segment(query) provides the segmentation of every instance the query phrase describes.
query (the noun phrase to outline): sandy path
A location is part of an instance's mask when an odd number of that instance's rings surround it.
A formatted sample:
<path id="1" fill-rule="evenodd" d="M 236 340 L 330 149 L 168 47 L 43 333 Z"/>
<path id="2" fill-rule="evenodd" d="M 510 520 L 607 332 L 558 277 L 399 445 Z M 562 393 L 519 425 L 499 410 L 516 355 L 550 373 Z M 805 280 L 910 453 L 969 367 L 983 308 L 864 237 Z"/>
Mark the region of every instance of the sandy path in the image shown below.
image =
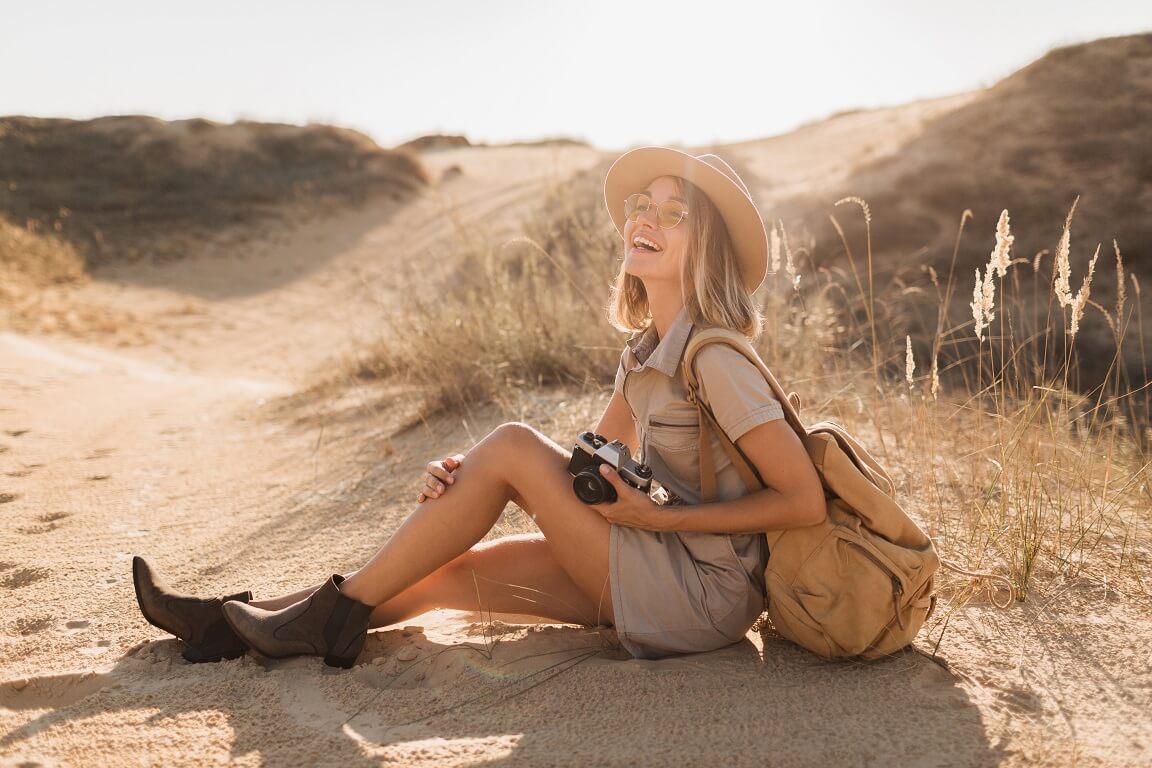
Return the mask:
<path id="1" fill-rule="evenodd" d="M 197 594 L 217 594 L 250 586 L 259 596 L 294 588 L 360 562 L 407 513 L 409 486 L 427 456 L 463 447 L 501 419 L 485 411 L 421 425 L 394 390 L 364 385 L 324 401 L 291 396 L 337 355 L 379 332 L 381 303 L 403 298 L 390 293 L 394 271 L 418 269 L 446 247 L 445 211 L 509 234 L 539 185 L 596 162 L 600 154 L 580 149 L 506 148 L 456 150 L 426 155 L 435 172 L 460 164 L 464 172 L 408 204 L 376 203 L 257 242 L 209 245 L 195 260 L 161 267 L 109 269 L 85 289 L 93 301 L 120 302 L 151 318 L 153 344 L 114 351 L 93 340 L 0 335 L 0 765 L 200 765 L 216 762 L 258 765 L 467 765 L 482 762 L 534 765 L 838 765 L 1145 764 L 1152 748 L 1146 737 L 1152 681 L 1145 642 L 1124 640 L 1109 629 L 1148 620 L 1114 596 L 1067 590 L 1003 615 L 976 603 L 954 617 L 944 649 L 954 671 L 913 652 L 876 664 L 828 665 L 768 633 L 713 653 L 653 662 L 626 660 L 611 633 L 446 612 L 427 614 L 409 627 L 373 632 L 355 669 L 336 673 L 312 658 L 271 661 L 252 656 L 216 665 L 185 665 L 178 642 L 146 624 L 136 610 L 129 574 L 131 554 L 149 554 L 175 584 Z M 594 401 L 527 399 L 525 418 L 562 430 L 596 405 Z M 758 168 L 778 168 L 794 146 L 770 141 L 738 150 Z M 1051 635 L 1051 606 L 1073 605 L 1057 635 Z"/>

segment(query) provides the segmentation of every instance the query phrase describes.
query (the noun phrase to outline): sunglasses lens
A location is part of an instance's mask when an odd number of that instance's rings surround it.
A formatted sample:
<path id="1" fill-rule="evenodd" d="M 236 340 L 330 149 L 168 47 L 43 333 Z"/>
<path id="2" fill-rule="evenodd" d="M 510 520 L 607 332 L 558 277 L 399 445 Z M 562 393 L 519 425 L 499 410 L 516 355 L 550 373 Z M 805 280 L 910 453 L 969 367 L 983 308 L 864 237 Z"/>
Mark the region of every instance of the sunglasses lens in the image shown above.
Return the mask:
<path id="1" fill-rule="evenodd" d="M 665 200 L 658 208 L 658 224 L 663 228 L 671 228 L 677 225 L 683 217 L 686 212 L 686 207 L 678 201 L 674 200 Z"/>
<path id="2" fill-rule="evenodd" d="M 640 214 L 647 210 L 650 205 L 650 199 L 645 195 L 641 193 L 634 193 L 625 200 L 625 212 L 626 218 L 630 221 L 634 221 L 638 218 Z"/>

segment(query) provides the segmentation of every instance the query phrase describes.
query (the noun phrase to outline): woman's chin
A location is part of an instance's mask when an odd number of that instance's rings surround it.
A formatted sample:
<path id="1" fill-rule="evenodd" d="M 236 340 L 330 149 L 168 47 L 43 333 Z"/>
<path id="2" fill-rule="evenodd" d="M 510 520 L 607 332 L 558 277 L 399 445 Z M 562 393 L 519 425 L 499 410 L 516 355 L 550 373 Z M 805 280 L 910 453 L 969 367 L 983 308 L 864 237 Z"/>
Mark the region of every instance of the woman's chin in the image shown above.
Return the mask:
<path id="1" fill-rule="evenodd" d="M 627 254 L 624 261 L 624 269 L 627 274 L 642 279 L 667 277 L 664 273 L 669 271 L 663 252 L 649 252 L 637 249 L 631 249 Z"/>

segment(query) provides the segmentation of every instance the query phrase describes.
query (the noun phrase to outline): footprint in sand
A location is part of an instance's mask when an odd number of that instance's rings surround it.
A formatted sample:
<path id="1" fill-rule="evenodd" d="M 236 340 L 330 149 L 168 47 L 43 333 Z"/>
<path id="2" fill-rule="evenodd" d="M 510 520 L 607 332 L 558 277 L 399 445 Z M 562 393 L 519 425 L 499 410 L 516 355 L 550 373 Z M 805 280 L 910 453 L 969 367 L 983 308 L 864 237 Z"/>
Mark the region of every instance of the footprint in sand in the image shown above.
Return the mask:
<path id="1" fill-rule="evenodd" d="M 37 517 L 38 525 L 20 527 L 16 530 L 22 534 L 31 535 L 46 533 L 54 530 L 60 527 L 61 521 L 66 519 L 72 515 L 66 512 L 55 512 L 43 514 Z"/>
<path id="2" fill-rule="evenodd" d="M 90 621 L 86 620 L 72 620 L 65 622 L 64 626 L 68 634 L 74 634 L 86 629 L 90 626 Z"/>
<path id="3" fill-rule="evenodd" d="M 94 586 L 100 589 L 107 589 L 119 584 L 123 581 L 120 577 L 112 576 L 108 576 L 95 583 Z"/>
<path id="4" fill-rule="evenodd" d="M 111 475 L 92 475 L 84 478 L 89 481 L 101 481 L 109 479 Z"/>
<path id="5" fill-rule="evenodd" d="M 118 450 L 112 446 L 107 448 L 98 448 L 91 451 L 88 455 L 84 457 L 84 460 L 92 460 L 106 457 Z"/>
<path id="6" fill-rule="evenodd" d="M 13 625 L 18 633 L 23 636 L 34 635 L 47 629 L 55 624 L 55 619 L 50 616 L 39 616 L 37 617 L 23 617 L 16 619 Z"/>
<path id="7" fill-rule="evenodd" d="M 11 477 L 24 477 L 29 475 L 36 469 L 43 467 L 45 465 L 40 463 L 36 463 L 34 464 L 24 464 L 22 469 L 9 471 L 5 473 L 6 476 Z"/>
<path id="8" fill-rule="evenodd" d="M 0 504 L 13 502 L 20 498 L 19 494 L 10 493 L 6 492 L 0 492 Z"/>
<path id="9" fill-rule="evenodd" d="M 111 649 L 111 640 L 100 640 L 93 646 L 80 649 L 79 652 L 84 655 L 89 656 L 97 656 L 105 653 Z"/>
<path id="10" fill-rule="evenodd" d="M 31 567 L 33 568 L 22 568 L 15 570 L 6 571 L 4 576 L 0 581 L 0 587 L 10 590 L 13 590 L 30 585 L 45 579 L 50 575 L 50 571 L 45 568 Z"/>
<path id="11" fill-rule="evenodd" d="M 0 683 L 0 707 L 12 710 L 37 709 L 57 709 L 74 703 L 98 691 L 115 681 L 110 673 L 87 671 L 83 672 L 40 677 L 22 678 Z"/>
<path id="12" fill-rule="evenodd" d="M 29 429 L 19 429 L 17 430 L 5 430 L 5 433 L 11 437 L 19 437 L 29 432 Z"/>

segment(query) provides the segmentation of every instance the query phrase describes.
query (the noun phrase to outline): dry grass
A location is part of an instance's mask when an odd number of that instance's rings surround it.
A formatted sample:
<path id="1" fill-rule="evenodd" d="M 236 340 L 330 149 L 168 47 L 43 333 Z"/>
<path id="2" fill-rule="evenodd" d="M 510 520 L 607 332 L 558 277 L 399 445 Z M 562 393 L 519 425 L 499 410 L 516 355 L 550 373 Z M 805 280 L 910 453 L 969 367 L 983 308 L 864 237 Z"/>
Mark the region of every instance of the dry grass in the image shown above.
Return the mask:
<path id="1" fill-rule="evenodd" d="M 414 275 L 401 292 L 409 297 L 402 309 L 388 318 L 390 331 L 353 366 L 355 374 L 362 377 L 389 377 L 426 386 L 433 407 L 465 407 L 476 402 L 509 402 L 513 391 L 531 387 L 600 385 L 611 380 L 620 351 L 619 335 L 602 320 L 615 260 L 615 230 L 598 219 L 598 209 L 587 204 L 600 193 L 593 173 L 582 175 L 572 187 L 553 187 L 546 196 L 540 212 L 524 222 L 524 236 L 495 244 L 481 221 L 464 221 L 454 209 L 443 212 L 454 228 L 458 250 L 456 257 L 439 263 L 440 273 Z"/>
<path id="2" fill-rule="evenodd" d="M 1152 144 L 1147 139 L 1152 117 L 1152 32 L 1057 48 L 980 93 L 979 97 L 932 120 L 897 152 L 865 161 L 846 178 L 813 189 L 802 198 L 771 200 L 773 215 L 786 221 L 796 238 L 812 236 L 827 264 L 843 263 L 838 233 L 827 215 L 830 202 L 852 194 L 866 198 L 878 222 L 870 234 L 878 279 L 923 286 L 921 269 L 932 266 L 946 282 L 951 258 L 959 289 L 948 306 L 956 319 L 966 310 L 972 286 L 967 279 L 988 260 L 997 218 L 1006 207 L 1016 230 L 1014 257 L 1031 259 L 1039 255 L 1050 266 L 1062 220 L 1078 194 L 1075 235 L 1085 251 L 1073 254 L 1083 260 L 1101 242 L 1105 261 L 1113 237 L 1125 248 L 1126 261 L 1143 269 L 1152 257 L 1152 218 L 1148 214 L 1152 175 Z M 1062 350 L 1069 324 L 1053 324 L 1045 311 L 1051 285 L 1033 281 L 1025 269 L 996 287 L 1019 292 L 1019 300 L 1038 309 L 1037 315 L 1018 313 L 1014 319 L 1017 342 L 1032 336 Z M 1078 387 L 1093 387 L 1107 379 L 1113 333 L 1089 304 L 1074 347 L 1073 379 Z M 927 325 L 935 319 L 938 298 L 930 292 L 899 297 L 914 329 L 922 314 Z M 941 348 L 942 366 L 977 356 L 977 337 L 972 333 Z M 1132 388 L 1149 381 L 1137 375 L 1143 359 L 1134 326 L 1121 356 L 1132 373 Z M 1110 274 L 1097 274 L 1092 290 L 1095 301 L 1111 308 L 1119 288 Z M 861 248 L 866 234 L 863 217 L 837 215 L 849 242 Z M 957 214 L 970 209 L 970 229 L 954 255 Z M 1059 371 L 1059 359 L 1050 359 L 1048 375 Z M 925 326 L 920 335 L 929 339 L 934 329 Z"/>
<path id="3" fill-rule="evenodd" d="M 941 362 L 941 351 L 975 336 L 976 319 L 951 317 L 952 296 L 961 289 L 953 273 L 942 282 L 934 267 L 923 271 L 928 287 L 912 285 L 915 264 L 881 283 L 874 272 L 869 238 L 862 259 L 845 238 L 846 260 L 821 267 L 811 240 L 797 242 L 777 221 L 770 232 L 772 272 L 757 296 L 768 321 L 758 347 L 784 385 L 802 394 L 806 420 L 834 418 L 858 434 L 894 475 L 908 509 L 927 526 L 947 557 L 1011 573 L 1018 599 L 1025 599 L 1034 580 L 1091 578 L 1131 585 L 1142 593 L 1149 556 L 1148 393 L 1128 391 L 1119 354 L 1107 386 L 1079 394 L 1073 385 L 1076 337 L 1070 329 L 1073 308 L 1056 302 L 1055 276 L 1030 259 L 1013 259 L 1006 212 L 990 257 L 974 307 L 984 313 L 978 356 Z M 593 424 L 604 404 L 599 394 L 610 384 L 623 338 L 608 327 L 603 309 L 620 253 L 615 232 L 602 216 L 595 172 L 552 190 L 545 205 L 524 223 L 524 236 L 495 245 L 480 223 L 453 219 L 460 253 L 432 278 L 442 286 L 439 292 L 419 291 L 391 320 L 391 332 L 343 373 L 349 376 L 391 378 L 424 388 L 429 412 L 495 402 L 513 417 L 522 417 L 524 398 L 557 386 L 588 408 L 563 423 Z M 1019 299 L 1021 280 L 1049 285 L 1048 334 L 1020 339 L 1014 329 L 1017 316 L 1041 311 Z M 1108 315 L 1118 350 L 1140 304 L 1138 296 L 1125 297 L 1110 311 L 1090 300 L 1091 283 L 1083 278 L 1080 305 Z M 930 322 L 905 312 L 907 296 L 921 298 L 934 290 L 940 311 Z M 866 218 L 866 239 L 873 226 L 866 202 L 857 198 L 840 201 Z M 955 238 L 958 249 L 969 215 L 964 212 Z M 1087 271 L 1073 257 L 1071 273 Z"/>
<path id="4" fill-rule="evenodd" d="M 52 230 L 41 231 L 34 223 L 31 229 L 15 225 L 0 216 L 0 330 L 11 328 L 16 330 L 49 331 L 65 330 L 80 334 L 91 332 L 111 333 L 123 327 L 130 313 L 114 307 L 98 307 L 79 304 L 71 299 L 71 291 L 89 280 L 84 258 L 75 246 Z"/>

